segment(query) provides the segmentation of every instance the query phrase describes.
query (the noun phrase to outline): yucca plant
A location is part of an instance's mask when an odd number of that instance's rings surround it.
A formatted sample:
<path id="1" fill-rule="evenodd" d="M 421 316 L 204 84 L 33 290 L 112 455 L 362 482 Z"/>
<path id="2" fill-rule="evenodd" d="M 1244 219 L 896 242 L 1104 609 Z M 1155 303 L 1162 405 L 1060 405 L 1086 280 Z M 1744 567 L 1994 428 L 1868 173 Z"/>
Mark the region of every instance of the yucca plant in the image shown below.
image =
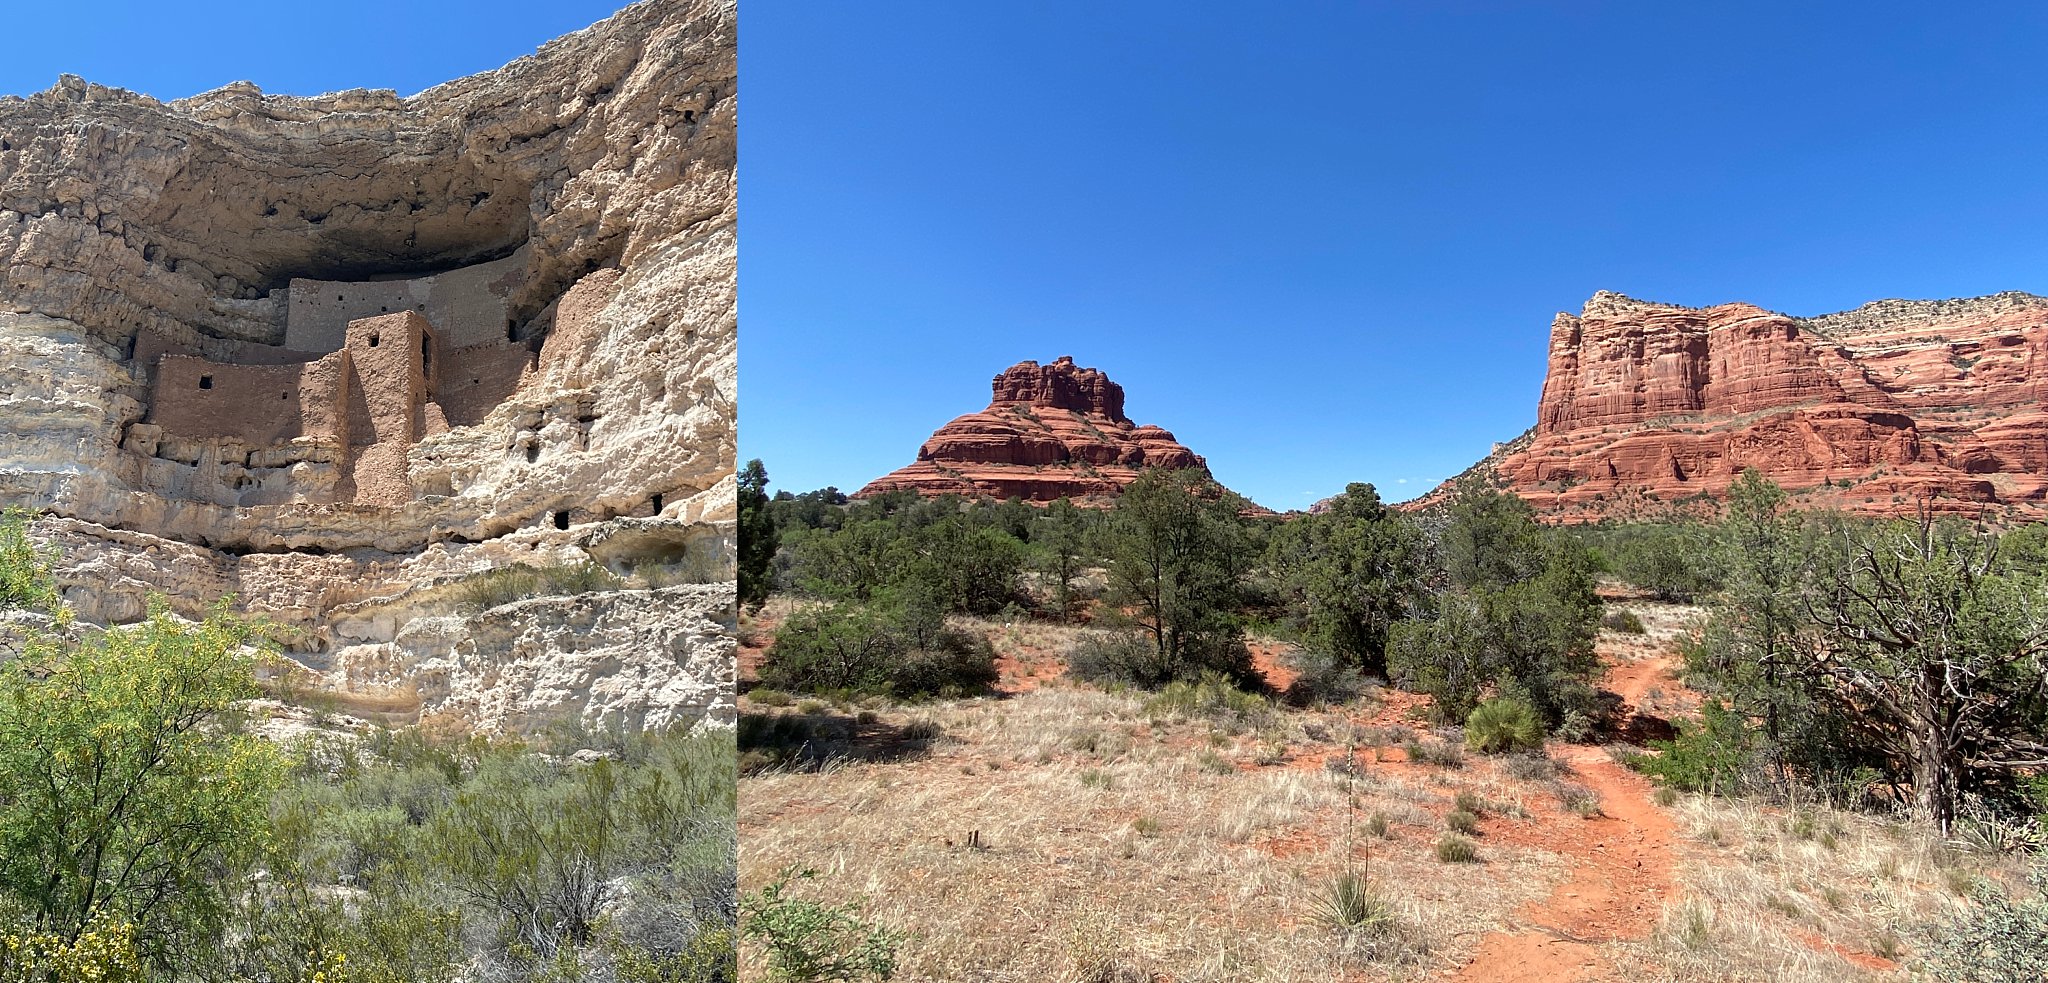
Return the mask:
<path id="1" fill-rule="evenodd" d="M 1325 889 L 1311 901 L 1311 916 L 1317 924 L 1338 933 L 1374 936 L 1386 934 L 1394 927 L 1395 918 L 1391 905 L 1378 894 L 1364 874 L 1347 870 L 1334 876 Z"/>

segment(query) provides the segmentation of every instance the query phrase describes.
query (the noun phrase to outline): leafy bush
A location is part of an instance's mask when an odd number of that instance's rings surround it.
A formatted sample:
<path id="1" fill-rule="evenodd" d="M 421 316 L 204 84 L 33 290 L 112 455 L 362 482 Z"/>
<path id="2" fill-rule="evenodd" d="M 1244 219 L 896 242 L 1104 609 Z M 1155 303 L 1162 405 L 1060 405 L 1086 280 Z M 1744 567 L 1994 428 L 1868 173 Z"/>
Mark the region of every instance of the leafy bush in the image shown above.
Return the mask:
<path id="1" fill-rule="evenodd" d="M 54 614 L 60 609 L 61 599 L 51 573 L 55 557 L 54 552 L 38 548 L 27 538 L 28 512 L 15 508 L 9 508 L 0 513 L 0 610 L 18 608 Z"/>
<path id="2" fill-rule="evenodd" d="M 985 637 L 946 625 L 936 610 L 911 604 L 888 607 L 843 603 L 810 608 L 793 614 L 777 630 L 775 642 L 760 670 L 761 683 L 773 689 L 804 692 L 852 692 L 888 694 L 904 698 L 979 691 L 998 680 L 994 652 Z"/>
<path id="3" fill-rule="evenodd" d="M 1973 904 L 1927 930 L 1925 953 L 1927 968 L 1932 977 L 1944 983 L 1977 983 L 2048 979 L 2048 914 L 2048 861 L 2037 862 L 2028 878 L 2034 897 L 2016 897 L 1982 882 L 1974 891 Z"/>
<path id="4" fill-rule="evenodd" d="M 229 895 L 216 870 L 244 863 L 267 825 L 267 796 L 284 778 L 283 759 L 274 746 L 234 727 L 233 707 L 258 693 L 253 680 L 255 627 L 218 610 L 200 626 L 180 622 L 158 605 L 146 622 L 109 630 L 76 647 L 36 639 L 18 662 L 0 668 L 0 896 L 24 906 L 34 924 L 70 938 L 92 926 L 126 925 L 145 960 L 160 967 L 182 964 L 218 939 Z"/>
<path id="5" fill-rule="evenodd" d="M 1662 600 L 1691 604 L 1721 587 L 1725 576 L 1710 537 L 1710 528 L 1693 523 L 1676 524 L 1645 524 L 1628 527 L 1621 533 L 1622 541 L 1610 548 L 1615 573 L 1627 582 L 1651 591 Z"/>
<path id="6" fill-rule="evenodd" d="M 1282 698 L 1290 705 L 1300 707 L 1347 704 L 1356 700 L 1366 691 L 1367 681 L 1358 668 L 1341 658 L 1325 652 L 1309 652 L 1301 655 L 1296 664 L 1298 675 L 1287 688 Z"/>
<path id="7" fill-rule="evenodd" d="M 1473 841 L 1461 835 L 1449 834 L 1438 841 L 1434 850 L 1436 859 L 1445 863 L 1468 863 L 1477 861 L 1477 849 Z"/>
<path id="8" fill-rule="evenodd" d="M 1674 740 L 1650 742 L 1658 754 L 1637 756 L 1630 761 L 1631 766 L 1679 791 L 1730 793 L 1741 790 L 1753 758 L 1756 736 L 1745 720 L 1725 708 L 1708 702 L 1701 707 L 1702 715 L 1700 721 L 1681 721 L 1678 726 L 1679 734 Z"/>
<path id="9" fill-rule="evenodd" d="M 789 870 L 741 901 L 744 934 L 766 947 L 771 980 L 793 983 L 825 983 L 829 981 L 889 980 L 895 973 L 898 948 L 905 939 L 905 934 L 864 920 L 858 902 L 833 905 L 786 896 L 791 879 L 810 880 L 817 876 L 815 869 Z"/>
<path id="10" fill-rule="evenodd" d="M 1471 712 L 1466 723 L 1466 742 L 1473 751 L 1489 754 L 1540 750 L 1545 733 L 1534 708 L 1524 701 L 1509 696 L 1487 700 Z"/>
<path id="11" fill-rule="evenodd" d="M 1479 834 L 1479 817 L 1473 813 L 1459 809 L 1446 815 L 1446 827 L 1454 832 L 1468 836 L 1475 836 Z"/>

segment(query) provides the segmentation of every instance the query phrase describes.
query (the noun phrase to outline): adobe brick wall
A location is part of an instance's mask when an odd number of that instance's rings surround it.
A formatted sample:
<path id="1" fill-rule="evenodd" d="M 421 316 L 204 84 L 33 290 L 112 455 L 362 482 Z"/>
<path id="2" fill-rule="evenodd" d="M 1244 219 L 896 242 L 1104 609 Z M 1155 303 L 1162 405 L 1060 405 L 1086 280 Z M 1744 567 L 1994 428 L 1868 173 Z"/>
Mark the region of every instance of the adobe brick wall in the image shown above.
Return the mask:
<path id="1" fill-rule="evenodd" d="M 306 436 L 345 444 L 348 436 L 347 403 L 349 355 L 338 353 L 312 362 L 282 365 L 238 365 L 217 363 L 191 355 L 164 355 L 157 361 L 152 405 L 147 421 L 179 436 L 198 438 L 230 438 L 254 445 L 275 444 Z"/>
<path id="2" fill-rule="evenodd" d="M 401 505 L 413 499 L 404 453 L 425 431 L 424 409 L 429 383 L 426 366 L 433 364 L 435 340 L 425 318 L 410 311 L 353 321 L 346 328 L 345 345 L 358 384 L 349 388 L 348 425 L 354 449 L 353 472 L 357 503 Z"/>
<path id="3" fill-rule="evenodd" d="M 151 406 L 147 420 L 168 440 L 234 440 L 250 447 L 251 460 L 302 437 L 329 446 L 338 474 L 332 495 L 361 504 L 403 505 L 414 500 L 406 452 L 426 436 L 482 421 L 536 369 L 536 354 L 527 346 L 492 337 L 483 344 L 448 349 L 435 325 L 416 311 L 402 310 L 346 323 L 336 351 L 319 357 L 286 347 L 249 344 L 222 345 L 220 351 L 249 359 L 249 364 L 213 362 L 149 332 L 138 336 L 134 358 L 151 369 Z"/>
<path id="4" fill-rule="evenodd" d="M 433 395 L 450 426 L 468 426 L 481 422 L 492 410 L 507 400 L 535 365 L 535 354 L 524 344 L 506 344 L 502 340 L 497 343 L 467 347 L 448 352 L 446 363 L 440 368 Z"/>
<path id="5" fill-rule="evenodd" d="M 337 351 L 345 342 L 349 322 L 407 310 L 420 311 L 434 326 L 440 340 L 453 348 L 477 346 L 506 340 L 506 325 L 511 295 L 523 281 L 528 255 L 524 249 L 504 259 L 410 280 L 340 282 L 293 278 L 287 287 L 285 349 L 314 352 Z"/>

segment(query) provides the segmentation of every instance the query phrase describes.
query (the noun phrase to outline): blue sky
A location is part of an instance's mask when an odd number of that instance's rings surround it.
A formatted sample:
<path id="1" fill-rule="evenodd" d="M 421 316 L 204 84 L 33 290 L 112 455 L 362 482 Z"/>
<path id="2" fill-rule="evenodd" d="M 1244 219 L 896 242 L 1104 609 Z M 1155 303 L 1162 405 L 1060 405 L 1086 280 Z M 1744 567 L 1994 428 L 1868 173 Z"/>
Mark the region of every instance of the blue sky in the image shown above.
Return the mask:
<path id="1" fill-rule="evenodd" d="M 1300 507 L 1362 479 L 1396 499 L 1419 493 L 1533 424 L 1552 316 L 1603 289 L 1695 306 L 1738 300 L 1809 316 L 1888 297 L 1947 297 L 2048 287 L 2048 14 L 2040 6 L 1875 4 L 934 2 L 760 3 L 743 10 L 741 161 L 742 457 L 764 457 L 777 488 L 854 487 L 909 460 L 930 430 L 987 402 L 989 377 L 1016 360 L 1072 355 L 1124 384 L 1132 418 L 1172 429 L 1227 484 L 1274 508 Z"/>
<path id="2" fill-rule="evenodd" d="M 67 3 L 10 3 L 4 19 L 13 42 L 0 65 L 0 94 L 23 95 L 51 87 L 63 73 L 169 100 L 193 95 L 238 80 L 253 81 L 266 92 L 308 95 L 348 88 L 390 88 L 408 96 L 440 83 L 502 65 L 563 34 L 589 26 L 626 6 L 626 0 L 507 0 L 359 0 L 330 4 L 222 0 L 201 4 L 75 1 Z"/>

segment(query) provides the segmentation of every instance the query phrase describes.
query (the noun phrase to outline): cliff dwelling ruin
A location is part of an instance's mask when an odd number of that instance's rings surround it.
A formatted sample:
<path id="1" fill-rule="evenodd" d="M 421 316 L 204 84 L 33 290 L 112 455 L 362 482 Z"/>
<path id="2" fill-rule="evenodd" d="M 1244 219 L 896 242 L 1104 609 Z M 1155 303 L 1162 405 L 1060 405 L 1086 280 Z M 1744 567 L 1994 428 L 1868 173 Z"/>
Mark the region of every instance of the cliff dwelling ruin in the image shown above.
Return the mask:
<path id="1" fill-rule="evenodd" d="M 536 368 L 539 338 L 519 339 L 508 298 L 524 277 L 524 251 L 498 260 L 417 278 L 346 282 L 295 278 L 266 297 L 281 318 L 282 345 L 228 342 L 219 361 L 146 331 L 138 335 L 130 368 L 147 390 L 147 416 L 127 429 L 121 446 L 151 459 L 153 485 L 176 487 L 193 497 L 223 505 L 332 504 L 403 505 L 426 493 L 448 494 L 448 489 L 416 488 L 408 473 L 407 450 L 427 436 L 480 422 Z"/>

